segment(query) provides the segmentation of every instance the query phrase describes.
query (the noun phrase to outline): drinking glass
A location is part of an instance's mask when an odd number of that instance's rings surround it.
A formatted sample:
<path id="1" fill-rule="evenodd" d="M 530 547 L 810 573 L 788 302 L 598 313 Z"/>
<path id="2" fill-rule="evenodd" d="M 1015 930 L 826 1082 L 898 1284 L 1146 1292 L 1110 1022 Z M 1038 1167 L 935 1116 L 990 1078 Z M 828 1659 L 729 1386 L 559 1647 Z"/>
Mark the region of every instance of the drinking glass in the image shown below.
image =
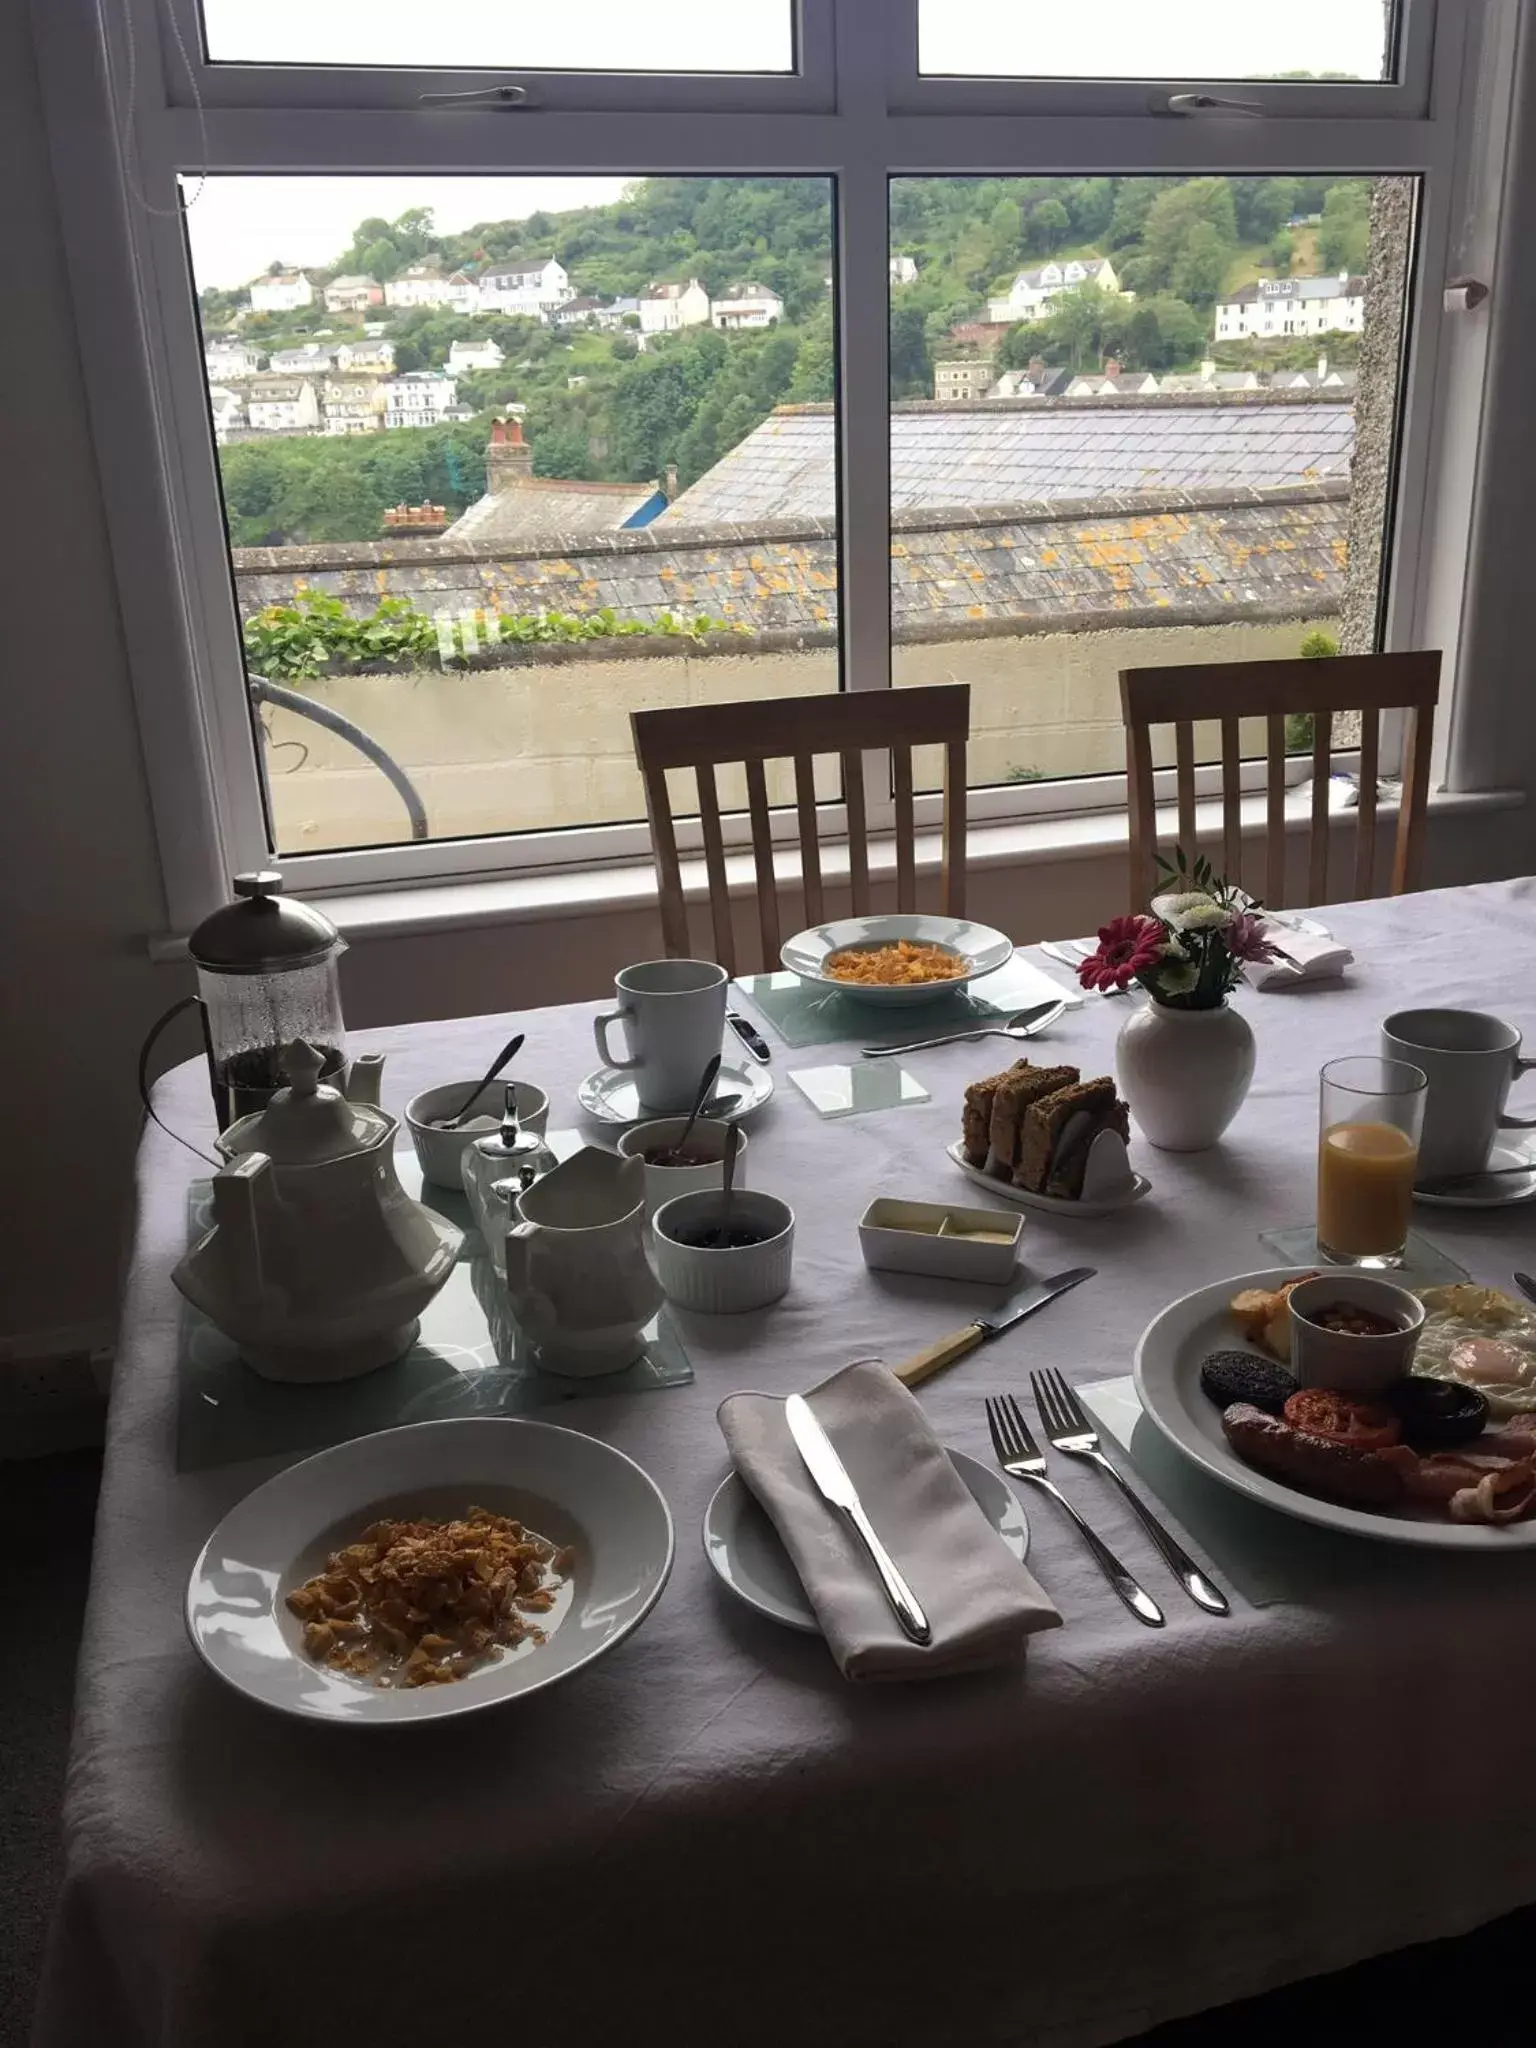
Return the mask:
<path id="1" fill-rule="evenodd" d="M 1321 1069 L 1317 1234 L 1318 1256 L 1331 1263 L 1364 1268 L 1393 1268 L 1401 1266 L 1408 1234 L 1427 1088 L 1425 1072 L 1405 1062 L 1371 1056 L 1334 1059 Z"/>

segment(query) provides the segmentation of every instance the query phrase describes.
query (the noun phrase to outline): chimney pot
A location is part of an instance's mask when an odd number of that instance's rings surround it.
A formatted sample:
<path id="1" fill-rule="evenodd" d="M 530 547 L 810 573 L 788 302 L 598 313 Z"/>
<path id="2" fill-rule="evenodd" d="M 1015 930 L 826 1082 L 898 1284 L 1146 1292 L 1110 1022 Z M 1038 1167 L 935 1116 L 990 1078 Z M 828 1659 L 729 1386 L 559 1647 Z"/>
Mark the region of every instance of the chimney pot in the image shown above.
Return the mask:
<path id="1" fill-rule="evenodd" d="M 519 419 L 493 418 L 486 454 L 487 493 L 493 496 L 514 488 L 532 476 L 532 450 L 524 438 Z"/>

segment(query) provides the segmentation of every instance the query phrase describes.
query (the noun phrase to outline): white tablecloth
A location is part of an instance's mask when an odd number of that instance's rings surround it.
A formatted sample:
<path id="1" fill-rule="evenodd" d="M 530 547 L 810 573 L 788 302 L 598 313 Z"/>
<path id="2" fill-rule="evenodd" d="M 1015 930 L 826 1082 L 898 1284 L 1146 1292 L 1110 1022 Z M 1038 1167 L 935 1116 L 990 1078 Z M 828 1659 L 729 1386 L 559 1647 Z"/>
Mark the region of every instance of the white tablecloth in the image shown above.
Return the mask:
<path id="1" fill-rule="evenodd" d="M 901 1357 L 965 1318 L 964 1290 L 865 1271 L 853 1226 L 873 1195 L 969 1196 L 944 1154 L 966 1080 L 1007 1063 L 1000 1040 L 912 1056 L 932 1104 L 823 1124 L 786 1077 L 835 1053 L 788 1051 L 771 1034 L 778 1091 L 752 1132 L 753 1183 L 788 1197 L 799 1217 L 792 1294 L 763 1316 L 687 1323 L 695 1385 L 566 1408 L 559 1418 L 619 1444 L 656 1476 L 679 1524 L 678 1564 L 659 1608 L 633 1640 L 572 1684 L 467 1722 L 379 1735 L 290 1724 L 249 1705 L 202 1672 L 182 1633 L 183 1581 L 209 1529 L 273 1464 L 174 1472 L 175 1261 L 194 1160 L 151 1128 L 141 1150 L 139 1231 L 110 1423 L 67 1799 L 67 1874 L 46 1973 L 40 2048 L 257 2048 L 509 2038 L 562 2048 L 664 2038 L 675 2044 L 1087 2044 L 1485 1919 L 1536 1897 L 1533 1796 L 1536 1559 L 1417 1556 L 1409 1570 L 1363 1570 L 1365 1545 L 1340 1538 L 1338 1578 L 1323 1595 L 1210 1620 L 1186 1602 L 1104 1482 L 1076 1467 L 1062 1481 L 1167 1608 L 1160 1635 L 1129 1618 L 1049 1504 L 1031 1501 L 1035 1568 L 1067 1624 L 1033 1642 L 1024 1673 L 859 1691 L 840 1681 L 823 1646 L 733 1605 L 701 1554 L 699 1518 L 726 1465 L 714 1409 L 732 1388 L 792 1391 L 861 1353 Z M 1259 1039 L 1253 1094 L 1220 1148 L 1185 1158 L 1136 1149 L 1156 1188 L 1145 1204 L 1106 1221 L 1029 1220 L 1026 1251 L 1037 1273 L 1087 1260 L 1101 1276 L 923 1389 L 944 1440 L 988 1456 L 981 1398 L 1051 1361 L 1080 1381 L 1126 1370 L 1137 1334 L 1165 1300 L 1193 1285 L 1272 1262 L 1256 1232 L 1311 1215 L 1317 1067 L 1329 1055 L 1374 1049 L 1378 1018 L 1404 1001 L 1478 1003 L 1536 1030 L 1536 880 L 1328 911 L 1358 960 L 1348 984 L 1240 998 Z M 505 1017 L 360 1033 L 358 1046 L 387 1049 L 386 1104 L 483 1063 L 514 1021 Z M 1536 1260 L 1535 1204 L 1480 1214 L 1422 1211 L 1420 1226 L 1491 1283 Z M 515 1013 L 529 1040 L 518 1067 L 564 1105 L 593 1060 L 587 1006 Z M 1093 1000 L 1040 1043 L 1091 1073 L 1106 1071 L 1125 1003 Z M 184 1129 L 205 1119 L 202 1075 L 187 1067 L 160 1088 L 161 1112 Z"/>

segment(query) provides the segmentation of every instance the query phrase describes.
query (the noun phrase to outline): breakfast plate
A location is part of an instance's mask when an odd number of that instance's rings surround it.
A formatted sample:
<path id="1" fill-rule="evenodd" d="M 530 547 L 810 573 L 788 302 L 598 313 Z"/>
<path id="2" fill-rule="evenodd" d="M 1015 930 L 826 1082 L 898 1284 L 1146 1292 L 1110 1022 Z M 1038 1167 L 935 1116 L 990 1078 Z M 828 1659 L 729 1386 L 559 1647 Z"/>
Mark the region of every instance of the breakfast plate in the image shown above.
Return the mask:
<path id="1" fill-rule="evenodd" d="M 1309 1270 L 1287 1267 L 1233 1277 L 1192 1291 L 1159 1312 L 1138 1342 L 1133 1368 L 1136 1390 L 1143 1409 L 1168 1441 L 1215 1479 L 1256 1501 L 1314 1525 L 1390 1542 L 1436 1549 L 1489 1552 L 1536 1548 L 1536 1518 L 1497 1526 L 1345 1505 L 1306 1493 L 1242 1461 L 1230 1446 L 1223 1432 L 1221 1409 L 1201 1390 L 1200 1365 L 1213 1351 L 1238 1349 L 1241 1341 L 1229 1308 L 1233 1297 L 1247 1290 L 1276 1291 Z"/>
<path id="2" fill-rule="evenodd" d="M 1001 1202 L 1063 1217 L 1098 1216 L 1117 1212 L 1143 1199 L 1151 1190 L 1151 1182 L 1143 1175 L 1134 1171 L 1123 1191 L 1110 1196 L 1065 1198 L 1032 1191 L 1002 1180 L 973 1165 L 965 1153 L 963 1140 L 956 1139 L 945 1148 L 950 1159 L 967 1178 Z"/>
<path id="3" fill-rule="evenodd" d="M 193 1646 L 216 1676 L 259 1703 L 295 1717 L 357 1726 L 398 1725 L 465 1715 L 542 1689 L 573 1674 L 614 1647 L 645 1620 L 667 1583 L 675 1548 L 672 1518 L 661 1492 L 643 1469 L 618 1450 L 576 1431 L 519 1419 L 485 1418 L 422 1423 L 356 1438 L 292 1465 L 246 1496 L 214 1530 L 192 1569 L 184 1614 Z M 476 1507 L 517 1520 L 559 1549 L 559 1583 L 549 1610 L 536 1618 L 546 1640 L 525 1640 L 451 1682 L 396 1687 L 334 1668 L 305 1649 L 304 1622 L 289 1609 L 287 1597 L 326 1569 L 327 1559 L 384 1517 L 460 1519 Z"/>
<path id="4" fill-rule="evenodd" d="M 1013 942 L 997 930 L 965 919 L 920 912 L 851 917 L 819 925 L 793 936 L 780 950 L 783 965 L 806 981 L 873 1005 L 910 1006 L 935 1001 L 1006 965 L 1015 952 Z M 959 974 L 925 982 L 888 984 L 848 981 L 826 970 L 829 956 L 844 951 L 873 951 L 901 943 L 938 948 L 961 957 L 965 965 Z"/>
<path id="5" fill-rule="evenodd" d="M 1477 1209 L 1503 1207 L 1530 1201 L 1536 1194 L 1536 1159 L 1527 1140 L 1495 1141 L 1486 1163 L 1490 1177 L 1480 1179 L 1468 1178 L 1466 1185 L 1449 1191 L 1431 1192 L 1416 1188 L 1413 1199 L 1428 1206 Z M 1525 1166 L 1530 1169 L 1524 1174 L 1517 1170 Z"/>
<path id="6" fill-rule="evenodd" d="M 770 1519 L 734 1469 L 716 1490 L 706 1509 L 702 1530 L 705 1553 L 724 1586 L 740 1600 L 768 1618 L 805 1633 L 822 1634 L 793 1565 Z M 994 1469 L 952 1448 L 947 1456 L 991 1525 L 1020 1564 L 1027 1558 L 1030 1533 L 1026 1514 L 1005 1479 Z"/>
<path id="7" fill-rule="evenodd" d="M 667 1114 L 641 1106 L 638 1087 L 631 1073 L 619 1068 L 604 1065 L 585 1077 L 576 1091 L 580 1107 L 599 1121 L 615 1124 L 633 1124 Z M 722 1061 L 716 1085 L 716 1098 L 738 1098 L 721 1119 L 718 1112 L 706 1104 L 706 1113 L 722 1121 L 741 1122 L 761 1108 L 774 1092 L 773 1077 L 767 1068 L 754 1060 L 738 1062 Z"/>

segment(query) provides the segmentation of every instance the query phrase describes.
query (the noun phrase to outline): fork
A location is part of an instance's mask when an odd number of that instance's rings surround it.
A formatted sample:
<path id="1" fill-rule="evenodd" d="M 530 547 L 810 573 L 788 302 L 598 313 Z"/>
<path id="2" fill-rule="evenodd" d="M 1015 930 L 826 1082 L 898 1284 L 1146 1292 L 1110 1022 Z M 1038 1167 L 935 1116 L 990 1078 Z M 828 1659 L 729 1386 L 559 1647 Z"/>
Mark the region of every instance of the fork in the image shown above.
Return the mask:
<path id="1" fill-rule="evenodd" d="M 1161 1610 L 1047 1476 L 1045 1460 L 1036 1445 L 1016 1400 L 1012 1396 L 988 1397 L 984 1405 L 998 1463 L 1010 1477 L 1028 1481 L 1050 1495 L 1071 1518 L 1115 1592 L 1136 1617 L 1150 1627 L 1163 1627 L 1166 1620 Z"/>
<path id="2" fill-rule="evenodd" d="M 1226 1596 L 1208 1579 L 1148 1509 L 1103 1452 L 1099 1438 L 1071 1387 L 1057 1369 L 1041 1369 L 1030 1373 L 1032 1388 L 1049 1443 L 1058 1451 L 1093 1463 L 1115 1482 L 1190 1598 L 1209 1614 L 1228 1615 L 1231 1610 Z"/>

